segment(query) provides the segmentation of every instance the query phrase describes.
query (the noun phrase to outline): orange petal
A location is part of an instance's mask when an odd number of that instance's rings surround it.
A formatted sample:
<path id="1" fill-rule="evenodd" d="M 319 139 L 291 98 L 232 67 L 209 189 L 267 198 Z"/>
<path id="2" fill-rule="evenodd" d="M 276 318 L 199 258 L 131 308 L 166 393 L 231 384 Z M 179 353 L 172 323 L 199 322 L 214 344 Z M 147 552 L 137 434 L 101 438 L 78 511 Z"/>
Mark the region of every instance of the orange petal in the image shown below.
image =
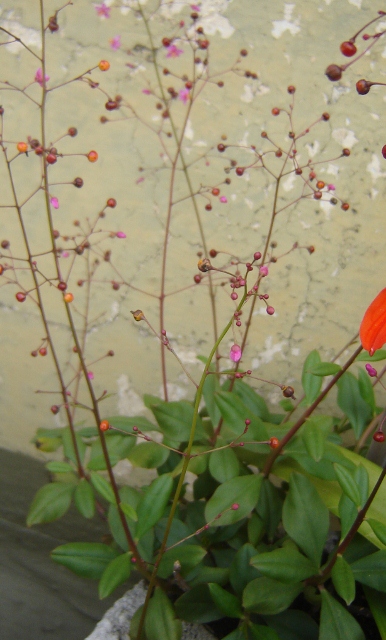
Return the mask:
<path id="1" fill-rule="evenodd" d="M 366 311 L 361 324 L 359 332 L 360 337 L 363 348 L 369 352 L 370 356 L 374 354 L 375 351 L 383 346 L 386 342 L 386 287 L 377 296 L 370 305 Z"/>

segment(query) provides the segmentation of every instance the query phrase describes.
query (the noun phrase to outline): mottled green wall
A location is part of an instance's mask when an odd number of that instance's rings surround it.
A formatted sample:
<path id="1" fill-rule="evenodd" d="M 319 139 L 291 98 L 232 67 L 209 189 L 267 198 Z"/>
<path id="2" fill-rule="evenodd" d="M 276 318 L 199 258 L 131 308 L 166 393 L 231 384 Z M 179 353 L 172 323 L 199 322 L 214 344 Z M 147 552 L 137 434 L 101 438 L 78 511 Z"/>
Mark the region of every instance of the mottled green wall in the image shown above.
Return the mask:
<path id="1" fill-rule="evenodd" d="M 319 169 L 319 177 L 336 185 L 338 195 L 351 203 L 349 212 L 315 200 L 303 201 L 278 216 L 274 236 L 279 257 L 295 243 L 316 246 L 316 253 L 294 252 L 274 265 L 264 286 L 277 313 L 270 318 L 260 306 L 243 363 L 258 376 L 297 386 L 304 357 L 313 348 L 321 349 L 324 358 L 332 357 L 356 332 L 365 307 L 384 285 L 384 180 L 386 165 L 379 151 L 386 139 L 383 120 L 386 91 L 377 86 L 365 97 L 356 96 L 355 83 L 361 77 L 383 80 L 385 51 L 380 45 L 334 85 L 325 78 L 324 70 L 329 63 L 342 61 L 338 44 L 376 15 L 372 0 L 304 0 L 292 4 L 277 0 L 202 0 L 199 18 L 211 43 L 209 56 L 212 73 L 231 67 L 243 47 L 249 54 L 238 66 L 258 73 L 258 81 L 229 72 L 222 89 L 211 83 L 196 103 L 184 142 L 186 159 L 193 160 L 205 150 L 208 162 L 192 164 L 192 180 L 196 187 L 221 183 L 227 163 L 215 148 L 225 134 L 229 144 L 262 146 L 261 131 L 266 129 L 279 145 L 286 144 L 288 128 L 283 115 L 273 118 L 271 108 L 289 106 L 288 84 L 297 85 L 294 125 L 299 132 L 328 110 L 332 119 L 313 128 L 306 147 L 299 143 L 300 160 L 338 158 L 343 146 L 351 148 L 351 158 L 331 161 Z M 62 184 L 51 189 L 61 205 L 52 215 L 61 234 L 74 234 L 74 219 L 94 218 L 108 197 L 116 197 L 118 205 L 103 222 L 104 228 L 125 231 L 128 239 L 112 242 L 114 263 L 125 280 L 138 288 L 157 294 L 168 191 L 168 165 L 160 156 L 160 148 L 150 130 L 132 119 L 102 126 L 105 96 L 77 81 L 49 95 L 47 109 L 48 138 L 55 140 L 73 125 L 80 131 L 76 139 L 66 138 L 57 145 L 63 153 L 83 153 L 97 148 L 100 160 L 92 166 L 84 157 L 65 157 L 49 172 L 54 182 L 70 182 L 77 176 L 84 178 L 83 190 Z M 115 0 L 109 20 L 97 16 L 93 2 L 78 0 L 60 14 L 58 33 L 48 34 L 47 69 L 49 87 L 74 78 L 106 57 L 112 64 L 109 73 L 91 73 L 109 95 L 121 94 L 154 127 L 160 121 L 154 98 L 141 92 L 154 84 L 154 73 L 149 68 L 148 38 L 130 0 Z M 118 292 L 100 281 L 91 299 L 92 326 L 88 336 L 89 363 L 113 348 L 116 355 L 91 366 L 98 394 L 105 389 L 115 394 L 104 402 L 105 415 L 134 414 L 143 411 L 141 393 L 160 394 L 159 346 L 145 326 L 134 323 L 129 310 L 141 308 L 157 326 L 157 301 L 123 285 Z M 34 450 L 29 442 L 37 427 L 65 425 L 63 411 L 54 417 L 48 409 L 59 397 L 35 394 L 35 390 L 56 391 L 50 355 L 31 359 L 29 352 L 38 347 L 44 334 L 36 306 L 28 299 L 22 306 L 15 301 L 16 284 L 0 287 L 1 338 L 0 387 L 1 414 L 0 445 L 32 454 Z M 213 210 L 205 212 L 205 198 L 197 199 L 209 246 L 236 254 L 245 260 L 262 247 L 268 226 L 274 188 L 264 173 L 250 170 L 223 188 L 229 202 L 223 205 L 213 198 Z M 167 300 L 165 324 L 174 348 L 197 380 L 200 369 L 195 355 L 208 355 L 212 336 L 206 286 L 198 286 Z M 201 244 L 195 213 L 188 199 L 175 206 L 169 243 L 167 291 L 191 285 Z M 0 24 L 25 40 L 40 55 L 38 0 L 0 0 Z M 4 137 L 12 145 L 38 130 L 39 110 L 33 102 L 9 89 L 0 98 L 6 110 Z M 18 45 L 0 47 L 0 78 L 22 88 L 32 82 L 39 63 Z M 59 342 L 68 380 L 75 361 L 70 356 L 72 343 L 55 286 L 45 288 L 54 338 Z M 40 252 L 48 250 L 41 193 L 24 206 L 30 238 Z M 151 23 L 157 44 L 183 16 L 189 22 L 185 1 L 164 2 L 164 8 Z M 36 157 L 15 160 L 16 184 L 23 200 L 38 185 L 40 173 Z M 0 209 L 0 239 L 9 238 L 13 256 L 25 256 L 18 224 L 13 209 Z M 192 387 L 171 355 L 167 356 L 172 398 L 192 397 Z M 230 316 L 233 306 L 221 288 L 218 293 L 220 326 Z M 11 196 L 5 165 L 0 160 L 1 204 L 9 204 Z M 167 60 L 162 50 L 158 59 L 176 72 L 185 68 L 188 51 L 175 60 Z M 275 387 L 258 386 L 275 405 L 282 397 Z M 231 149 L 227 156 L 247 165 L 252 155 Z M 297 191 L 296 179 L 288 178 L 283 193 L 288 200 Z M 177 191 L 184 199 L 187 189 L 181 171 L 176 178 Z M 107 262 L 97 275 L 100 280 L 114 280 Z M 112 52 L 108 40 L 121 34 L 121 49 Z M 181 102 L 173 107 L 180 123 L 185 108 Z M 46 4 L 47 17 L 59 6 L 50 0 Z M 29 94 L 39 99 L 39 86 L 33 86 Z M 88 414 L 79 410 L 77 420 L 86 420 Z M 224 344 L 223 355 L 227 355 L 231 336 Z M 46 258 L 41 257 L 38 264 L 44 271 Z M 82 291 L 75 290 L 75 308 Z M 171 79 L 178 91 L 182 81 Z"/>

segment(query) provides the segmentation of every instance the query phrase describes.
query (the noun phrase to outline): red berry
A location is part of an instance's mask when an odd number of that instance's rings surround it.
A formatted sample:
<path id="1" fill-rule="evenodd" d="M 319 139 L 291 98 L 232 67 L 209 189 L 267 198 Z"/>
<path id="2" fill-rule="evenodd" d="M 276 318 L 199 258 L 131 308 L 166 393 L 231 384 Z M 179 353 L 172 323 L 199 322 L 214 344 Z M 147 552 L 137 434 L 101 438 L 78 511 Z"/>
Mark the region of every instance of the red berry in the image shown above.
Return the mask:
<path id="1" fill-rule="evenodd" d="M 382 148 L 382 155 L 386 160 L 386 146 L 385 144 Z"/>
<path id="2" fill-rule="evenodd" d="M 169 47 L 171 44 L 171 39 L 166 37 L 165 36 L 162 40 L 162 43 L 164 47 Z"/>
<path id="3" fill-rule="evenodd" d="M 354 43 L 355 42 L 349 41 L 343 41 L 340 46 L 340 50 L 343 55 L 347 57 L 352 57 L 357 51 L 357 49 Z"/>
<path id="4" fill-rule="evenodd" d="M 106 420 L 102 420 L 99 426 L 100 430 L 104 432 L 110 429 L 110 425 L 108 421 Z"/>
<path id="5" fill-rule="evenodd" d="M 4 269 L 3 265 L 0 264 L 0 275 L 2 275 L 4 271 Z"/>
<path id="6" fill-rule="evenodd" d="M 52 16 L 49 18 L 49 22 L 48 27 L 51 32 L 52 33 L 56 32 L 59 28 L 59 26 L 57 22 L 56 16 Z"/>
<path id="7" fill-rule="evenodd" d="M 31 350 L 31 355 L 32 357 L 36 357 L 38 356 L 38 352 L 37 350 L 33 350 L 32 352 Z"/>
<path id="8" fill-rule="evenodd" d="M 260 259 L 262 254 L 258 251 L 259 252 L 255 252 L 254 255 L 254 260 L 258 260 Z"/>
<path id="9" fill-rule="evenodd" d="M 47 355 L 47 349 L 45 347 L 41 347 L 39 350 L 39 354 L 44 357 L 45 356 Z"/>
<path id="10" fill-rule="evenodd" d="M 206 204 L 205 209 L 206 211 L 210 211 L 212 210 L 212 206 L 209 202 L 208 204 Z"/>
<path id="11" fill-rule="evenodd" d="M 368 94 L 372 85 L 372 83 L 364 79 L 360 79 L 356 84 L 356 89 L 359 95 L 364 95 Z"/>
<path id="12" fill-rule="evenodd" d="M 26 298 L 26 294 L 22 292 L 18 292 L 15 296 L 18 302 L 24 302 Z"/>
<path id="13" fill-rule="evenodd" d="M 275 153 L 275 156 L 278 157 L 282 157 L 282 152 L 279 148 Z"/>
<path id="14" fill-rule="evenodd" d="M 351 149 L 344 148 L 342 151 L 342 155 L 347 157 L 350 156 L 351 151 L 349 150 Z"/>
<path id="15" fill-rule="evenodd" d="M 107 201 L 107 207 L 114 208 L 116 207 L 117 203 L 117 201 L 113 198 L 109 198 Z"/>
<path id="16" fill-rule="evenodd" d="M 34 149 L 36 155 L 41 156 L 39 155 L 43 155 L 44 151 L 43 147 L 41 146 L 39 146 Z"/>
<path id="17" fill-rule="evenodd" d="M 49 153 L 46 158 L 47 163 L 49 164 L 53 164 L 57 162 L 57 156 L 55 154 L 51 153 Z"/>
<path id="18" fill-rule="evenodd" d="M 87 155 L 88 160 L 93 163 L 97 161 L 98 159 L 98 154 L 96 151 L 92 150 Z"/>
<path id="19" fill-rule="evenodd" d="M 325 111 L 322 115 L 322 119 L 325 121 L 328 121 L 330 118 L 330 114 L 326 112 Z"/>
<path id="20" fill-rule="evenodd" d="M 216 257 L 218 253 L 215 249 L 211 249 L 209 252 L 210 257 L 214 258 Z"/>
<path id="21" fill-rule="evenodd" d="M 296 90 L 296 88 L 292 85 L 291 85 L 287 87 L 287 90 L 289 94 L 294 94 Z"/>
<path id="22" fill-rule="evenodd" d="M 282 392 L 284 397 L 289 398 L 293 397 L 295 392 L 294 388 L 291 386 L 283 386 L 282 388 Z"/>
<path id="23" fill-rule="evenodd" d="M 67 287 L 67 284 L 64 282 L 62 281 L 58 283 L 58 289 L 62 291 L 65 291 Z"/>
<path id="24" fill-rule="evenodd" d="M 217 148 L 219 152 L 224 152 L 226 148 L 227 147 L 223 144 L 222 143 L 218 144 Z"/>
<path id="25" fill-rule="evenodd" d="M 248 55 L 248 51 L 246 49 L 242 49 L 240 52 L 240 55 L 244 57 L 246 57 Z"/>
<path id="26" fill-rule="evenodd" d="M 54 415 L 58 413 L 59 411 L 59 406 L 55 405 L 52 405 L 50 409 L 51 411 Z"/>
<path id="27" fill-rule="evenodd" d="M 342 75 L 342 68 L 336 64 L 332 64 L 327 67 L 325 74 L 331 82 L 332 81 L 337 81 L 341 79 Z"/>
<path id="28" fill-rule="evenodd" d="M 194 281 L 197 285 L 198 284 L 200 283 L 202 278 L 200 274 L 196 274 L 194 277 Z"/>
<path id="29" fill-rule="evenodd" d="M 113 357 L 115 355 L 113 350 L 109 350 L 107 354 L 109 357 Z"/>
<path id="30" fill-rule="evenodd" d="M 279 439 L 275 437 L 271 437 L 269 441 L 269 444 L 272 449 L 277 448 L 279 445 Z"/>
<path id="31" fill-rule="evenodd" d="M 273 315 L 275 313 L 275 309 L 271 306 L 268 306 L 266 309 L 267 314 L 269 315 Z"/>
<path id="32" fill-rule="evenodd" d="M 373 436 L 373 440 L 380 443 L 385 441 L 385 437 L 382 431 L 376 431 Z"/>
<path id="33" fill-rule="evenodd" d="M 347 202 L 343 203 L 342 202 L 341 209 L 345 211 L 349 210 L 350 206 L 349 203 L 345 203 Z"/>
<path id="34" fill-rule="evenodd" d="M 114 110 L 118 108 L 118 104 L 116 101 L 112 100 L 108 100 L 105 104 L 105 108 L 110 111 Z"/>
<path id="35" fill-rule="evenodd" d="M 74 137 L 76 136 L 78 132 L 76 128 L 74 127 L 70 127 L 68 130 L 68 134 L 70 137 Z"/>
<path id="36" fill-rule="evenodd" d="M 316 199 L 321 199 L 322 197 L 322 193 L 319 191 L 315 191 L 313 196 L 315 200 Z"/>
<path id="37" fill-rule="evenodd" d="M 236 169 L 236 173 L 238 176 L 242 176 L 244 173 L 244 168 L 242 167 L 237 167 Z"/>
<path id="38" fill-rule="evenodd" d="M 213 188 L 212 191 L 212 195 L 214 196 L 218 196 L 220 193 L 220 189 L 216 188 Z"/>
<path id="39" fill-rule="evenodd" d="M 273 108 L 271 112 L 273 114 L 271 115 L 278 116 L 280 113 L 280 109 L 276 107 L 274 108 Z"/>
<path id="40" fill-rule="evenodd" d="M 4 249 L 8 249 L 10 245 L 10 242 L 7 240 L 3 240 L 1 243 L 1 247 Z"/>
<path id="41" fill-rule="evenodd" d="M 239 504 L 237 503 L 233 503 L 231 507 L 231 510 L 238 510 L 239 508 Z"/>
<path id="42" fill-rule="evenodd" d="M 312 246 L 307 247 L 307 249 L 309 253 L 310 254 L 314 253 L 315 249 L 315 247 L 311 245 Z"/>

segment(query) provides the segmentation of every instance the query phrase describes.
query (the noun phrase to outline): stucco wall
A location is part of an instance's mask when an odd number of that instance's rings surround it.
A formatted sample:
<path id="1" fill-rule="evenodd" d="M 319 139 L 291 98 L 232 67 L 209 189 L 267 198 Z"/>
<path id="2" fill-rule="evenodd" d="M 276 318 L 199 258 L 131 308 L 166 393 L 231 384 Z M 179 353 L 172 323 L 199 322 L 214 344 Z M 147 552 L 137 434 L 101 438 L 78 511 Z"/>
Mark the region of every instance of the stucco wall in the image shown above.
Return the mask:
<path id="1" fill-rule="evenodd" d="M 233 157 L 243 166 L 252 160 L 249 150 L 228 149 L 224 157 L 215 150 L 223 135 L 227 144 L 262 147 L 261 131 L 265 129 L 278 145 L 288 144 L 288 125 L 283 114 L 274 119 L 271 108 L 289 106 L 288 84 L 296 85 L 294 122 L 299 132 L 328 110 L 331 120 L 317 125 L 297 148 L 302 161 L 336 158 L 318 168 L 318 177 L 336 186 L 336 193 L 351 205 L 348 211 L 309 198 L 278 215 L 273 238 L 277 243 L 275 255 L 285 254 L 295 242 L 317 248 L 312 256 L 306 250 L 293 252 L 272 266 L 263 288 L 277 312 L 271 318 L 260 305 L 242 365 L 258 376 L 297 386 L 304 357 L 313 348 L 321 349 L 323 358 L 332 357 L 357 331 L 365 307 L 384 285 L 384 180 L 386 164 L 379 151 L 386 140 L 383 118 L 386 93 L 383 87 L 374 87 L 366 97 L 356 95 L 355 83 L 359 78 L 384 79 L 384 48 L 380 46 L 357 63 L 336 85 L 323 76 L 327 64 L 344 62 L 338 47 L 376 13 L 371 0 L 319 0 L 285 3 L 280 0 L 202 0 L 199 17 L 210 43 L 210 72 L 231 68 L 243 47 L 249 55 L 236 66 L 258 73 L 257 81 L 233 72 L 223 77 L 224 88 L 209 84 L 195 104 L 183 145 L 188 162 L 206 151 L 206 161 L 191 164 L 194 188 L 216 185 L 231 176 L 231 184 L 220 188 L 228 203 L 212 197 L 213 211 L 205 211 L 206 199 L 197 198 L 209 248 L 227 251 L 247 260 L 264 245 L 275 186 L 263 172 L 250 169 L 241 177 L 223 171 Z M 158 329 L 157 301 L 135 289 L 159 294 L 160 269 L 169 183 L 169 170 L 156 137 L 134 118 L 101 125 L 106 96 L 77 81 L 49 94 L 47 106 L 48 139 L 56 140 L 72 125 L 79 130 L 77 138 L 65 138 L 57 145 L 63 153 L 85 153 L 96 148 L 100 160 L 92 165 L 82 156 L 66 156 L 50 170 L 51 182 L 71 182 L 78 175 L 85 181 L 82 190 L 60 183 L 50 193 L 59 200 L 60 208 L 53 211 L 55 225 L 63 235 L 74 235 L 73 220 L 93 220 L 110 196 L 119 202 L 100 224 L 109 231 L 125 231 L 126 239 L 111 241 L 113 262 L 121 276 L 115 276 L 107 262 L 99 269 L 91 301 L 87 362 L 92 363 L 112 348 L 116 356 L 91 364 L 96 391 L 113 393 L 103 404 L 104 415 L 142 413 L 142 393 L 161 394 L 159 344 L 146 327 L 133 321 L 129 310 L 141 308 Z M 121 94 L 150 126 L 158 126 L 160 117 L 155 98 L 142 90 L 156 85 L 149 61 L 149 40 L 131 1 L 115 0 L 109 19 L 98 16 L 94 4 L 87 0 L 76 0 L 59 15 L 59 32 L 47 35 L 47 62 L 48 88 L 67 81 L 108 58 L 112 66 L 108 73 L 93 71 L 91 76 L 110 95 Z M 36 391 L 57 391 L 51 357 L 30 357 L 45 335 L 36 305 L 28 299 L 22 305 L 15 301 L 16 284 L 5 284 L 4 276 L 0 288 L 1 337 L 0 386 L 1 415 L 0 446 L 34 454 L 30 441 L 37 427 L 64 426 L 64 411 L 52 416 L 49 407 L 61 398 Z M 208 355 L 213 337 L 205 284 L 167 298 L 165 325 L 173 346 L 196 380 L 200 370 L 196 355 Z M 167 268 L 167 291 L 190 286 L 197 271 L 197 252 L 202 249 L 195 213 L 186 195 L 184 175 L 176 175 L 176 192 L 183 200 L 173 208 Z M 38 131 L 39 110 L 35 103 L 3 84 L 1 102 L 5 108 L 4 135 L 8 148 Z M 0 0 L 0 25 L 15 33 L 40 55 L 38 0 Z M 17 44 L 0 47 L 0 78 L 22 88 L 33 81 L 39 62 Z M 73 376 L 72 342 L 56 287 L 46 285 L 44 291 L 54 339 L 58 342 L 67 381 Z M 34 252 L 46 252 L 48 244 L 41 191 L 23 207 Z M 23 201 L 40 183 L 40 166 L 33 154 L 14 160 L 15 182 Z M 168 2 L 151 22 L 157 44 L 182 17 L 189 24 L 188 2 Z M 14 209 L 3 207 L 0 212 L 0 240 L 9 239 L 13 257 L 26 257 Z M 193 397 L 193 388 L 170 353 L 167 362 L 172 398 Z M 233 311 L 228 289 L 218 290 L 220 328 Z M 172 60 L 161 49 L 158 60 L 177 73 L 186 68 L 188 51 Z M 0 160 L 1 205 L 11 204 L 11 194 L 4 161 Z M 255 383 L 274 405 L 282 394 L 271 386 Z M 297 191 L 298 183 L 289 177 L 282 192 L 285 204 Z M 83 289 L 74 287 L 74 308 L 82 311 Z M 122 47 L 113 52 L 108 41 L 120 34 Z M 122 279 L 131 284 L 114 291 L 110 281 Z M 177 121 L 182 122 L 184 104 L 174 105 Z M 337 159 L 343 146 L 352 149 L 350 158 Z M 48 257 L 38 258 L 40 269 L 51 269 Z M 50 0 L 46 4 L 47 18 L 58 7 Z M 88 413 L 77 409 L 77 420 L 88 422 Z M 72 256 L 59 258 L 65 273 Z M 39 88 L 36 84 L 27 91 L 39 100 Z M 10 252 L 3 251 L 2 263 L 10 262 Z M 230 341 L 226 339 L 222 353 L 227 356 Z M 81 263 L 73 278 L 83 277 Z M 24 285 L 26 274 L 14 272 Z M 182 84 L 175 78 L 170 81 L 178 90 Z M 142 1 L 145 12 L 152 5 Z M 81 313 L 75 319 L 82 326 Z"/>

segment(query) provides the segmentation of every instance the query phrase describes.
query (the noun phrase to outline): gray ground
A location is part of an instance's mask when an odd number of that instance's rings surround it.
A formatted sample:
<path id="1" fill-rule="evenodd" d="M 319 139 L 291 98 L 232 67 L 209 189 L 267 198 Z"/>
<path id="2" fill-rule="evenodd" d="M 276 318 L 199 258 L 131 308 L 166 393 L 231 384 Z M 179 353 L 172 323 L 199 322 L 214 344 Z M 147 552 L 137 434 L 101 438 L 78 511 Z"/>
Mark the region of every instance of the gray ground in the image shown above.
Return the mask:
<path id="1" fill-rule="evenodd" d="M 124 592 L 138 581 L 139 576 L 134 574 L 129 582 L 116 591 L 114 595 L 102 601 L 98 599 L 96 582 L 78 577 L 65 568 L 52 562 L 48 553 L 58 545 L 71 541 L 100 541 L 101 536 L 107 532 L 107 526 L 99 520 L 87 521 L 71 509 L 61 521 L 28 529 L 25 524 L 28 508 L 36 491 L 45 483 L 48 477 L 45 468 L 40 462 L 23 455 L 0 449 L 0 640 L 83 640 L 93 629 L 104 613 Z"/>

